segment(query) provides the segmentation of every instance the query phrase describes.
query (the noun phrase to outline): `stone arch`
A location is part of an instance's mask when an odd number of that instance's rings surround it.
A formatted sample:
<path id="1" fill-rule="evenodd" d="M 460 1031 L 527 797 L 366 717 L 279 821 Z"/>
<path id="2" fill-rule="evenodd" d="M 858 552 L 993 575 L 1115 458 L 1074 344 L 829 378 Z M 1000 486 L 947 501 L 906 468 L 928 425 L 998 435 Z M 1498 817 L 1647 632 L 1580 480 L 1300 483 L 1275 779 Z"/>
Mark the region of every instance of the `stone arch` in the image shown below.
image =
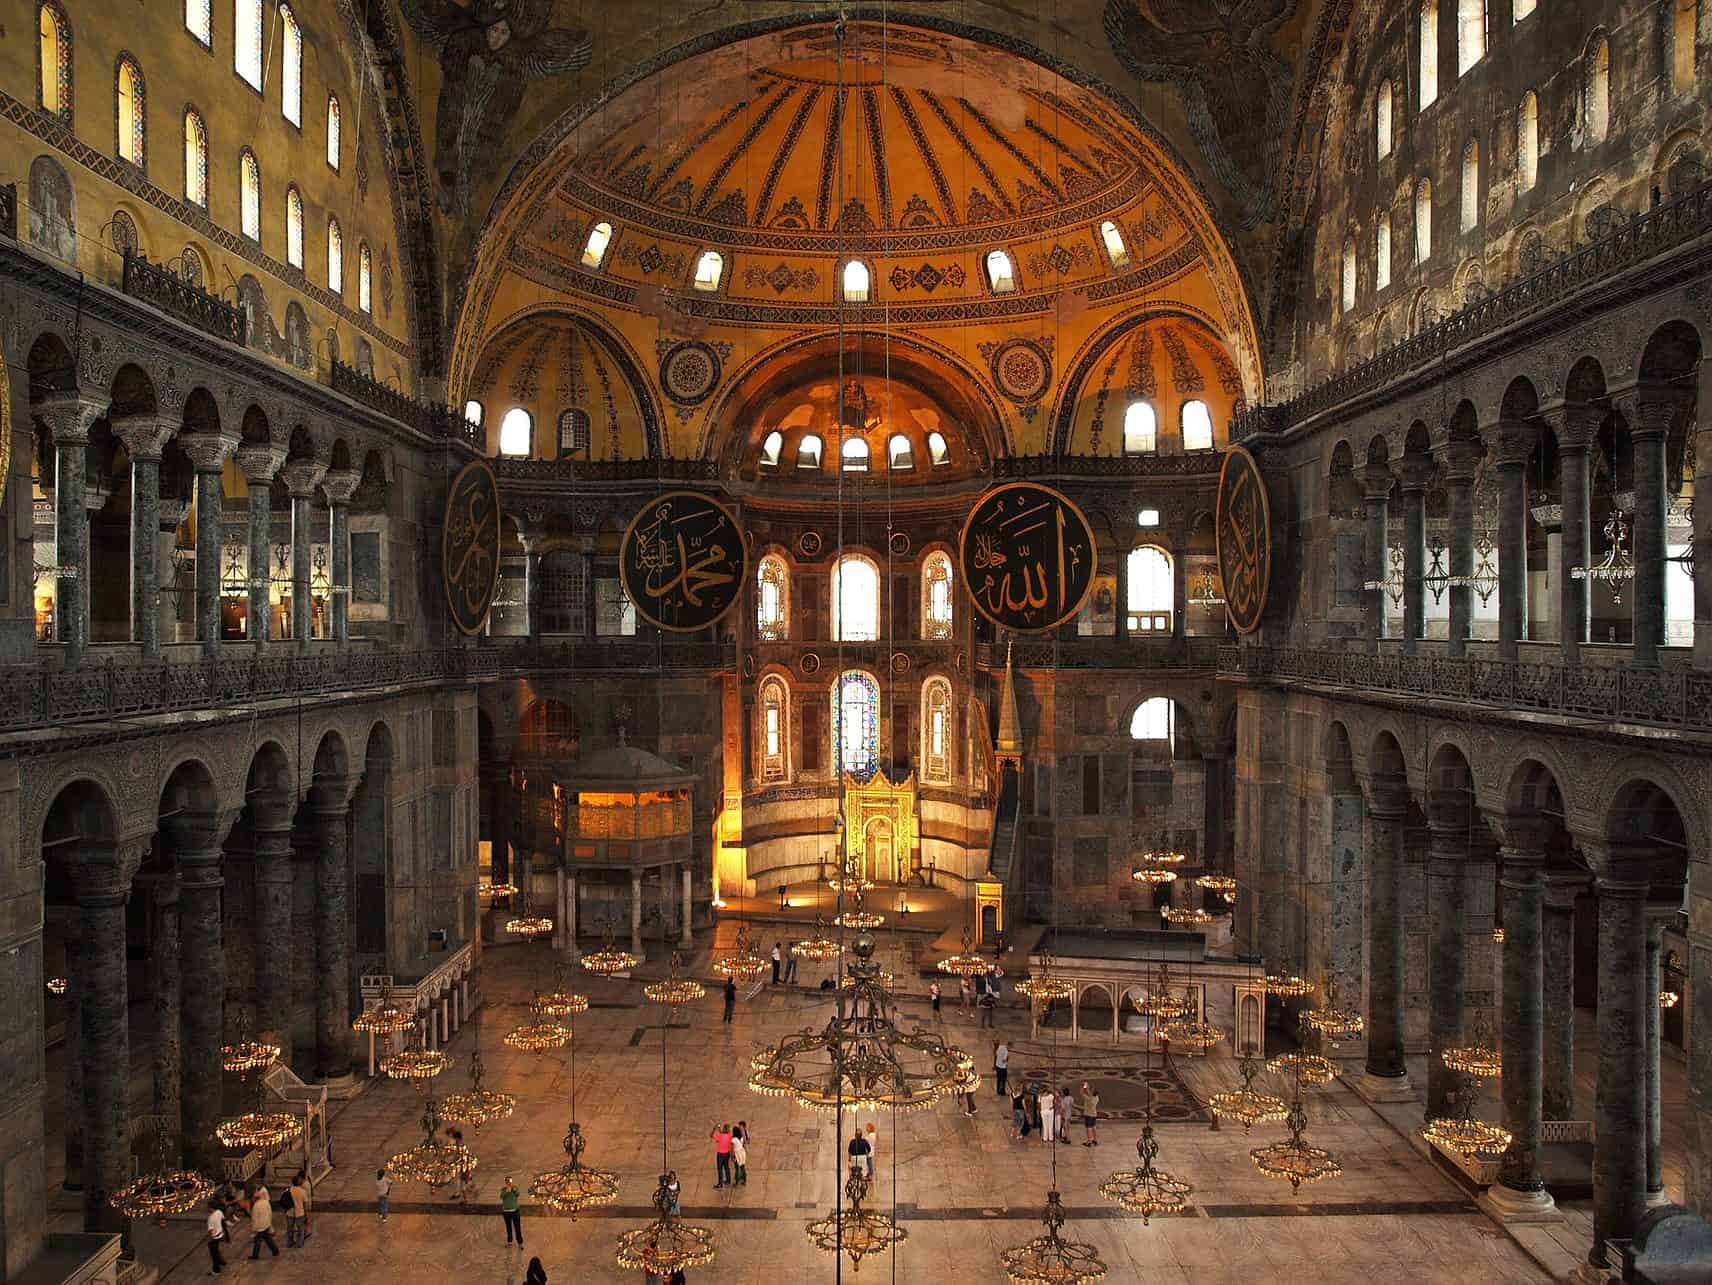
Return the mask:
<path id="1" fill-rule="evenodd" d="M 1650 851 L 1654 854 L 1646 866 L 1655 897 L 1679 898 L 1691 875 L 1690 857 L 1694 849 L 1690 842 L 1688 815 L 1670 790 L 1650 774 L 1613 777 L 1621 783 L 1607 798 L 1602 823 L 1602 837 L 1614 848 Z"/>
<path id="2" fill-rule="evenodd" d="M 1639 379 L 1644 383 L 1667 383 L 1692 380 L 1697 372 L 1703 349 L 1700 331 L 1688 321 L 1678 318 L 1663 322 L 1652 331 L 1642 349 L 1639 364 Z"/>
<path id="3" fill-rule="evenodd" d="M 350 856 L 351 873 L 349 926 L 353 977 L 388 971 L 390 924 L 391 797 L 396 759 L 393 732 L 384 718 L 374 718 L 363 731 L 360 752 L 362 770 L 350 802 L 351 849 Z"/>
<path id="4" fill-rule="evenodd" d="M 1501 418 L 1521 420 L 1534 418 L 1539 406 L 1539 396 L 1533 381 L 1527 375 L 1517 375 L 1507 385 L 1500 400 L 1499 414 Z"/>
<path id="5" fill-rule="evenodd" d="M 118 368 L 110 385 L 108 416 L 111 420 L 129 416 L 153 413 L 158 408 L 154 381 L 144 369 L 135 363 L 127 362 Z"/>
<path id="6" fill-rule="evenodd" d="M 580 746 L 581 726 L 575 710 L 570 703 L 547 696 L 539 696 L 525 707 L 519 720 L 514 753 L 515 758 L 575 757 Z"/>
<path id="7" fill-rule="evenodd" d="M 1389 720 L 1383 720 L 1379 729 L 1375 734 L 1367 755 L 1366 774 L 1370 780 L 1390 779 L 1406 782 L 1408 778 L 1408 763 L 1397 729 L 1389 724 Z"/>
<path id="8" fill-rule="evenodd" d="M 1614 839 L 1620 837 L 1613 828 L 1613 822 L 1622 806 L 1634 807 L 1633 797 L 1624 795 L 1634 782 L 1644 782 L 1665 798 L 1680 819 L 1683 834 L 1682 841 L 1702 867 L 1711 855 L 1703 809 L 1693 805 L 1702 792 L 1694 788 L 1671 761 L 1649 754 L 1630 754 L 1610 762 L 1591 785 L 1588 801 L 1580 814 L 1588 816 L 1592 824 L 1581 829 L 1580 833 L 1591 833 Z"/>

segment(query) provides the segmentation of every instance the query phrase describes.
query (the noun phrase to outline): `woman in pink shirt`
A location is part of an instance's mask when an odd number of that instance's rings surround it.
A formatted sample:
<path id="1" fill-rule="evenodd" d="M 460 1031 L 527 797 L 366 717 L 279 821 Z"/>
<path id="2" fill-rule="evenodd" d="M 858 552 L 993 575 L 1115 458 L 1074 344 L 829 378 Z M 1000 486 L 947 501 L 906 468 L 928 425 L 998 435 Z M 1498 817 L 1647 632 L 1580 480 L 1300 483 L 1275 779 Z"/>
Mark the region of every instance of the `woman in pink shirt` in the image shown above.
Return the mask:
<path id="1" fill-rule="evenodd" d="M 731 1124 L 716 1124 L 710 1135 L 714 1143 L 716 1151 L 716 1170 L 717 1174 L 716 1189 L 729 1185 L 733 1182 L 732 1165 L 733 1137 Z"/>

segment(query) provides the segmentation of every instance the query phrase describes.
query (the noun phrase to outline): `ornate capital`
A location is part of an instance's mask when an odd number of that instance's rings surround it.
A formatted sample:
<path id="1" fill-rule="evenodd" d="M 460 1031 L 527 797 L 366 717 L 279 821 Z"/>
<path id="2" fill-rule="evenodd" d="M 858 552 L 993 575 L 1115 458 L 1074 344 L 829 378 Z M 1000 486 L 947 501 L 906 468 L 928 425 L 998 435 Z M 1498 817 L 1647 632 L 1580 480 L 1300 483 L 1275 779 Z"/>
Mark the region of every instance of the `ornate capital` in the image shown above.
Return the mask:
<path id="1" fill-rule="evenodd" d="M 1612 404 L 1628 422 L 1631 439 L 1662 437 L 1679 424 L 1693 400 L 1693 394 L 1689 389 L 1661 384 L 1638 384 L 1612 394 Z"/>
<path id="2" fill-rule="evenodd" d="M 1381 502 L 1389 498 L 1394 479 L 1388 466 L 1370 463 L 1360 470 L 1359 475 L 1364 491 L 1364 498 L 1370 502 Z"/>
<path id="3" fill-rule="evenodd" d="M 1525 419 L 1506 418 L 1498 421 L 1494 437 L 1496 462 L 1500 468 L 1521 468 L 1526 466 L 1538 438 L 1537 427 L 1533 421 Z"/>
<path id="4" fill-rule="evenodd" d="M 1540 416 L 1555 435 L 1559 451 L 1586 451 L 1596 442 L 1598 430 L 1606 415 L 1604 408 L 1587 403 L 1572 403 L 1566 402 L 1540 411 Z"/>
<path id="5" fill-rule="evenodd" d="M 159 461 L 165 445 L 179 426 L 180 421 L 174 417 L 153 413 L 145 413 L 112 419 L 110 423 L 115 436 L 121 441 L 133 461 Z"/>
<path id="6" fill-rule="evenodd" d="M 1399 472 L 1400 488 L 1406 493 L 1424 493 L 1430 486 L 1434 471 L 1433 462 L 1429 457 L 1418 455 L 1408 455 L 1403 459 Z"/>
<path id="7" fill-rule="evenodd" d="M 1367 793 L 1366 806 L 1375 819 L 1400 823 L 1407 817 L 1410 800 L 1410 792 L 1406 780 L 1396 777 L 1374 777 L 1366 779 Z"/>
<path id="8" fill-rule="evenodd" d="M 151 835 L 122 840 L 115 843 L 84 847 L 74 856 L 76 899 L 80 907 L 93 908 L 123 905 L 128 896 L 133 879 L 152 840 Z"/>
<path id="9" fill-rule="evenodd" d="M 1478 439 L 1454 438 L 1435 444 L 1434 453 L 1442 466 L 1446 485 L 1471 483 L 1484 453 L 1483 445 Z"/>
<path id="10" fill-rule="evenodd" d="M 200 432 L 180 436 L 179 443 L 191 460 L 197 473 L 217 473 L 222 470 L 226 459 L 238 448 L 238 438 L 223 434 Z"/>
<path id="11" fill-rule="evenodd" d="M 318 817 L 329 820 L 343 817 L 348 810 L 351 798 L 359 779 L 356 775 L 339 775 L 317 774 L 310 791 L 309 800 L 311 808 Z"/>
<path id="12" fill-rule="evenodd" d="M 161 533 L 174 533 L 183 522 L 189 509 L 189 501 L 175 497 L 162 496 L 159 501 L 158 510 L 159 526 Z"/>
<path id="13" fill-rule="evenodd" d="M 109 398 L 87 396 L 75 393 L 53 395 L 35 404 L 32 413 L 47 426 L 56 445 L 86 445 L 93 423 L 107 413 Z"/>
<path id="14" fill-rule="evenodd" d="M 330 469 L 321 478 L 321 487 L 327 497 L 330 504 L 337 506 L 347 505 L 361 478 L 360 472 L 350 469 Z"/>
<path id="15" fill-rule="evenodd" d="M 306 499 L 311 497 L 326 470 L 325 466 L 313 460 L 288 460 L 279 471 L 286 483 L 288 491 L 293 499 Z"/>
<path id="16" fill-rule="evenodd" d="M 104 509 L 112 493 L 112 484 L 109 479 L 104 478 L 97 480 L 86 480 L 85 495 L 85 507 L 92 514 Z"/>
<path id="17" fill-rule="evenodd" d="M 284 461 L 285 453 L 283 449 L 267 446 L 244 446 L 237 449 L 236 458 L 247 483 L 252 489 L 269 486 Z"/>
<path id="18" fill-rule="evenodd" d="M 1546 843 L 1549 833 L 1549 824 L 1543 817 L 1533 813 L 1499 813 L 1488 815 L 1487 819 L 1501 847 L 1502 858 L 1507 864 L 1520 862 L 1543 863 Z"/>

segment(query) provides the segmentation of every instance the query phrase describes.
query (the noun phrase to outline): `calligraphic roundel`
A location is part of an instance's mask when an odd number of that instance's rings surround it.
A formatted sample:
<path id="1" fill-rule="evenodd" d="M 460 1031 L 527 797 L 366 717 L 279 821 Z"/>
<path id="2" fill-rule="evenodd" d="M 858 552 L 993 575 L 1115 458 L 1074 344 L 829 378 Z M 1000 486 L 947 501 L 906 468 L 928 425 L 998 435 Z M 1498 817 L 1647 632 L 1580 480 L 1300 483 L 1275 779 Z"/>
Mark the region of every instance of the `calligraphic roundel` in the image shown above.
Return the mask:
<path id="1" fill-rule="evenodd" d="M 1259 627 L 1267 601 L 1271 564 L 1271 535 L 1269 502 L 1264 478 L 1253 456 L 1241 446 L 1231 446 L 1225 454 L 1217 493 L 1215 523 L 1218 562 L 1229 619 L 1238 633 L 1249 634 Z"/>
<path id="2" fill-rule="evenodd" d="M 1097 567 L 1093 533 L 1081 509 L 1057 490 L 1031 482 L 1014 482 L 989 490 L 978 500 L 963 527 L 958 550 L 963 581 L 977 610 L 998 626 L 1025 634 L 1048 631 L 1076 614 L 1091 587 Z"/>
<path id="3" fill-rule="evenodd" d="M 454 623 L 465 635 L 475 635 L 483 628 L 499 585 L 500 505 L 496 477 L 486 460 L 475 460 L 465 466 L 454 478 L 448 493 L 442 536 L 442 571 L 448 605 Z"/>
<path id="4" fill-rule="evenodd" d="M 731 512 L 714 499 L 691 490 L 665 493 L 644 506 L 624 533 L 619 563 L 622 586 L 643 620 L 670 632 L 692 632 L 716 624 L 736 604 L 746 580 L 746 551 L 742 531 Z"/>

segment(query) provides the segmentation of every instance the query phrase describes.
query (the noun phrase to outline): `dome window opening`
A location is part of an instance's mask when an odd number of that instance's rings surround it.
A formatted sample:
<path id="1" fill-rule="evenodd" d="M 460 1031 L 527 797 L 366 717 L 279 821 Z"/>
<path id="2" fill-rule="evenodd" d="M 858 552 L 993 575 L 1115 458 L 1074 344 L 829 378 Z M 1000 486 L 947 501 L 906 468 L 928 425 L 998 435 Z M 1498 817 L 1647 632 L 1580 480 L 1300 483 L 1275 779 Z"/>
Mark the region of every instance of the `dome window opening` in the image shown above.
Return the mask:
<path id="1" fill-rule="evenodd" d="M 603 221 L 595 224 L 590 230 L 581 254 L 581 265 L 591 269 L 601 269 L 612 235 L 611 224 Z M 715 288 L 717 285 L 717 267 L 715 273 Z"/>
<path id="2" fill-rule="evenodd" d="M 990 290 L 996 294 L 1010 293 L 1017 290 L 1013 262 L 1008 252 L 1002 249 L 996 249 L 989 252 L 985 259 L 986 272 Z"/>
<path id="3" fill-rule="evenodd" d="M 1143 508 L 1138 515 L 1138 525 L 1145 528 L 1159 527 L 1160 521 L 1160 512 L 1155 508 Z"/>
<path id="4" fill-rule="evenodd" d="M 782 432 L 774 430 L 767 434 L 763 441 L 760 454 L 760 463 L 763 468 L 775 469 L 779 466 L 784 440 Z"/>
<path id="5" fill-rule="evenodd" d="M 907 471 L 913 469 L 913 447 L 908 437 L 902 434 L 895 434 L 890 437 L 888 444 L 888 467 L 893 471 Z"/>
<path id="6" fill-rule="evenodd" d="M 859 260 L 851 260 L 844 265 L 842 276 L 842 286 L 843 298 L 846 303 L 865 303 L 869 301 L 871 276 L 867 265 Z"/>
<path id="7" fill-rule="evenodd" d="M 715 292 L 719 289 L 723 271 L 723 259 L 719 252 L 707 249 L 698 259 L 693 284 L 695 289 L 705 292 Z"/>
<path id="8" fill-rule="evenodd" d="M 529 457 L 532 453 L 533 419 L 528 411 L 520 407 L 514 407 L 507 411 L 501 422 L 499 444 L 499 452 L 502 456 L 515 457 Z"/>
<path id="9" fill-rule="evenodd" d="M 853 437 L 845 440 L 841 448 L 842 469 L 847 472 L 866 472 L 869 468 L 869 446 L 863 438 Z"/>
<path id="10" fill-rule="evenodd" d="M 1121 230 L 1114 221 L 1108 220 L 1101 224 L 1100 229 L 1101 238 L 1113 268 L 1122 268 L 1128 263 L 1129 255 Z"/>
<path id="11" fill-rule="evenodd" d="M 1124 455 L 1143 455 L 1156 453 L 1157 447 L 1157 418 L 1153 407 L 1145 401 L 1137 401 L 1130 404 L 1125 411 L 1123 433 Z"/>
<path id="12" fill-rule="evenodd" d="M 466 421 L 480 427 L 484 421 L 485 409 L 481 401 L 472 399 L 465 403 L 464 414 Z"/>
<path id="13" fill-rule="evenodd" d="M 927 446 L 931 463 L 935 468 L 949 463 L 949 454 L 947 442 L 944 435 L 934 430 L 927 435 Z"/>
<path id="14" fill-rule="evenodd" d="M 822 466 L 823 446 L 822 439 L 817 435 L 810 434 L 801 439 L 798 449 L 796 467 L 802 469 L 820 470 Z"/>

